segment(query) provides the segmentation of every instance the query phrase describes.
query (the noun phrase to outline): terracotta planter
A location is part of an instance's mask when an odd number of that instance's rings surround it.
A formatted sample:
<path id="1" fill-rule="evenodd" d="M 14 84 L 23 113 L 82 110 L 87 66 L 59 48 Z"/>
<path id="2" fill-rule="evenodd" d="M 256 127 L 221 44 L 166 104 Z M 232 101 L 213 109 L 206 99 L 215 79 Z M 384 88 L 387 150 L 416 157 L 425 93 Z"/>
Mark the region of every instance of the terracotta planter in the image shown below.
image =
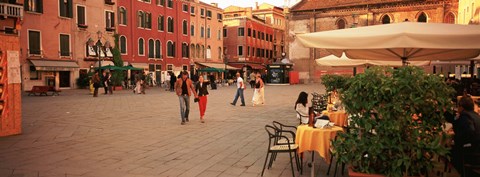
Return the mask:
<path id="1" fill-rule="evenodd" d="M 364 173 L 354 172 L 351 167 L 348 167 L 348 173 L 350 177 L 386 177 L 385 175 L 375 174 L 368 174 Z"/>

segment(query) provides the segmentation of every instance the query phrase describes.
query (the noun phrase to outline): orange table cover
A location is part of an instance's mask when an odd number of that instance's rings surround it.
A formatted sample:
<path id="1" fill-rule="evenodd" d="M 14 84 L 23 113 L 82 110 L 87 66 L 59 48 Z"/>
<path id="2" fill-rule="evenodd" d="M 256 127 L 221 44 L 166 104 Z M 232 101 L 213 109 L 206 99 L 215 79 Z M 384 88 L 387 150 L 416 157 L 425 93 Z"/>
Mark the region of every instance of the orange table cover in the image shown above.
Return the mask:
<path id="1" fill-rule="evenodd" d="M 317 151 L 321 157 L 325 158 L 325 159 L 329 159 L 330 155 L 329 151 L 331 142 L 335 138 L 337 131 L 343 131 L 342 127 L 335 126 L 331 128 L 326 129 L 314 128 L 307 125 L 299 125 L 297 128 L 295 143 L 299 146 L 298 153 L 301 153 L 305 151 Z M 326 160 L 328 164 L 328 160 Z"/>
<path id="2" fill-rule="evenodd" d="M 348 125 L 347 113 L 344 111 L 331 112 L 327 111 L 323 111 L 322 113 L 328 115 L 330 121 L 334 123 L 336 126 L 345 127 Z"/>

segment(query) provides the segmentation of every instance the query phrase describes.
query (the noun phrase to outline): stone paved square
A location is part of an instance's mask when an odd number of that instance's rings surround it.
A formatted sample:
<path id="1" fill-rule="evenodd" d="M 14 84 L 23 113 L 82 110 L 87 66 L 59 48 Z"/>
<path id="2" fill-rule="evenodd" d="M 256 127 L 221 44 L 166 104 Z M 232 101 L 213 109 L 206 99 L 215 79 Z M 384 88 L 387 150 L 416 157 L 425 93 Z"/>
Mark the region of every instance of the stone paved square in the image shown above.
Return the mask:
<path id="1" fill-rule="evenodd" d="M 203 176 L 207 177 L 222 176 L 237 176 L 248 177 L 260 176 L 267 149 L 267 135 L 264 129 L 264 124 L 270 124 L 274 120 L 293 125 L 297 123 L 293 106 L 299 91 L 323 92 L 324 88 L 320 84 L 266 87 L 266 106 L 251 107 L 252 89 L 247 89 L 245 93 L 246 107 L 234 106 L 228 104 L 233 100 L 235 86 L 221 87 L 217 90 L 210 90 L 205 125 L 199 122 L 198 104 L 191 102 L 190 122 L 186 125 L 180 125 L 178 97 L 172 92 L 167 92 L 160 88 L 149 88 L 146 95 L 136 95 L 130 90 L 117 91 L 112 95 L 101 95 L 97 99 L 90 96 L 87 90 L 64 90 L 60 96 L 48 97 L 23 96 L 23 135 L 0 138 L 0 177 L 28 177 L 32 176 L 51 177 L 63 176 L 104 177 Z M 266 171 L 264 176 L 291 176 L 288 155 L 280 154 L 271 169 Z M 317 164 L 318 175 L 324 176 L 327 167 L 325 163 Z M 304 176 L 310 176 L 310 168 L 305 168 Z M 323 162 L 319 158 L 316 162 Z"/>

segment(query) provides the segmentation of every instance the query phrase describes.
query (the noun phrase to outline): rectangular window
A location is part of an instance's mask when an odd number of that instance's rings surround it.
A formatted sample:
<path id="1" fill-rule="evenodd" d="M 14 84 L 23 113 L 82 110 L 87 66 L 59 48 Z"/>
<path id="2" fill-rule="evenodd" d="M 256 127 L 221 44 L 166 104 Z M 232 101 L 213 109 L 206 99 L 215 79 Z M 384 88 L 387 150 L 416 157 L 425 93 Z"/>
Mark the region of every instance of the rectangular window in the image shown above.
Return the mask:
<path id="1" fill-rule="evenodd" d="M 65 34 L 60 34 L 60 56 L 70 56 L 70 36 Z"/>
<path id="2" fill-rule="evenodd" d="M 195 8 L 196 7 L 192 6 L 191 5 L 190 10 L 191 15 L 195 15 Z"/>
<path id="3" fill-rule="evenodd" d="M 26 0 L 24 3 L 24 7 L 26 11 L 34 12 L 39 13 L 43 13 L 43 0 Z"/>
<path id="4" fill-rule="evenodd" d="M 221 40 L 221 30 L 218 30 L 217 35 L 217 40 Z"/>
<path id="5" fill-rule="evenodd" d="M 152 17 L 151 13 L 145 13 L 145 28 L 150 29 L 152 28 Z"/>
<path id="6" fill-rule="evenodd" d="M 164 20 L 164 16 L 160 16 L 158 19 L 158 30 L 163 31 L 164 31 L 164 25 L 165 27 Z"/>
<path id="7" fill-rule="evenodd" d="M 223 19 L 223 15 L 219 13 L 217 13 L 217 17 L 218 21 L 222 21 Z"/>
<path id="8" fill-rule="evenodd" d="M 238 28 L 238 36 L 244 36 L 244 28 L 242 27 L 240 28 Z"/>
<path id="9" fill-rule="evenodd" d="M 86 26 L 86 10 L 84 6 L 77 6 L 77 25 L 80 26 Z"/>
<path id="10" fill-rule="evenodd" d="M 238 56 L 243 56 L 243 46 L 238 46 Z"/>
<path id="11" fill-rule="evenodd" d="M 170 8 L 173 8 L 173 0 L 167 0 L 168 2 L 167 6 Z"/>
<path id="12" fill-rule="evenodd" d="M 154 72 L 155 70 L 155 64 L 149 64 L 149 65 L 148 69 L 149 67 L 148 71 L 150 72 Z"/>
<path id="13" fill-rule="evenodd" d="M 183 12 L 187 12 L 188 14 L 188 5 L 187 4 L 183 4 L 183 10 L 182 8 Z"/>
<path id="14" fill-rule="evenodd" d="M 114 12 L 110 11 L 105 11 L 105 15 L 106 29 L 108 31 L 114 31 L 115 27 L 115 16 Z"/>
<path id="15" fill-rule="evenodd" d="M 167 64 L 167 69 L 168 71 L 172 71 L 173 69 L 173 65 L 169 64 L 168 66 Z"/>
<path id="16" fill-rule="evenodd" d="M 207 38 L 211 38 L 211 31 L 209 27 L 207 29 Z"/>
<path id="17" fill-rule="evenodd" d="M 203 38 L 204 38 L 205 30 L 203 26 L 202 26 L 200 30 L 200 37 Z"/>
<path id="18" fill-rule="evenodd" d="M 72 1 L 74 0 L 59 0 L 59 11 L 60 11 L 59 15 L 62 17 L 72 18 L 73 16 L 73 5 Z"/>
<path id="19" fill-rule="evenodd" d="M 208 10 L 207 9 L 207 14 L 206 14 L 208 18 L 212 18 L 212 11 Z"/>
<path id="20" fill-rule="evenodd" d="M 247 36 L 251 37 L 249 36 L 251 36 L 251 31 L 252 33 L 251 28 L 248 28 L 247 31 Z"/>
<path id="21" fill-rule="evenodd" d="M 226 38 L 227 36 L 227 29 L 223 29 L 223 37 Z"/>
<path id="22" fill-rule="evenodd" d="M 256 38 L 256 30 L 253 30 L 253 38 Z"/>
<path id="23" fill-rule="evenodd" d="M 165 0 L 156 0 L 157 4 L 157 5 L 164 6 L 165 4 Z"/>
<path id="24" fill-rule="evenodd" d="M 252 51 L 251 54 L 253 57 L 256 56 L 255 53 L 255 49 L 256 48 L 252 47 Z"/>
<path id="25" fill-rule="evenodd" d="M 247 57 L 250 56 L 250 47 L 248 45 L 247 50 Z"/>
<path id="26" fill-rule="evenodd" d="M 28 52 L 30 55 L 41 55 L 41 33 L 38 31 L 30 31 L 29 29 L 28 34 L 28 41 L 29 45 Z"/>
<path id="27" fill-rule="evenodd" d="M 205 16 L 205 9 L 201 9 L 201 10 L 200 14 L 202 18 L 203 17 Z"/>

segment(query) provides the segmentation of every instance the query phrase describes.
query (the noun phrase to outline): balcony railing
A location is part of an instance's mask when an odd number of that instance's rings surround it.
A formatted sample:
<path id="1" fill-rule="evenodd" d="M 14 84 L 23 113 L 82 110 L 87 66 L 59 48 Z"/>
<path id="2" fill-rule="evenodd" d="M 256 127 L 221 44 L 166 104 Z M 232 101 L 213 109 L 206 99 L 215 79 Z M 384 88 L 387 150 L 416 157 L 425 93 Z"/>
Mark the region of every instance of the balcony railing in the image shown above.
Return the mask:
<path id="1" fill-rule="evenodd" d="M 23 16 L 23 7 L 22 5 L 18 5 L 6 3 L 0 3 L 0 16 L 9 17 L 13 17 L 22 18 Z"/>

